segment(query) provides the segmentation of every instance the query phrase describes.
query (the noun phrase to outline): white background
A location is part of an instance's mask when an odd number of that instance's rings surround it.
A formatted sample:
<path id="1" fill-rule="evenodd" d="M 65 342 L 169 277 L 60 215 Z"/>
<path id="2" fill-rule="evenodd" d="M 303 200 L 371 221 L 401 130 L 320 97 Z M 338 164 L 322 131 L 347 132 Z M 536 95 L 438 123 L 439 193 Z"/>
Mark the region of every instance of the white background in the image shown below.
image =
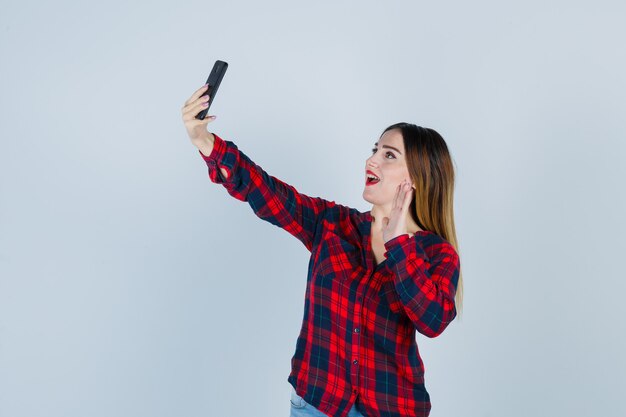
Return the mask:
<path id="1" fill-rule="evenodd" d="M 372 207 L 362 199 L 365 160 L 384 127 L 401 120 L 436 129 L 446 139 L 457 168 L 455 212 L 465 284 L 465 310 L 438 339 L 417 336 L 433 406 L 431 417 L 624 416 L 625 337 L 623 325 L 625 201 L 626 7 L 621 2 L 531 1 L 513 3 L 496 1 L 176 2 L 2 2 L 0 9 L 0 417 L 288 416 L 290 386 L 287 379 L 303 312 L 308 252 L 293 236 L 255 217 L 249 206 L 230 197 L 223 188 L 210 182 L 205 164 L 186 136 L 180 111 L 186 99 L 203 84 L 216 58 L 230 65 L 210 112 L 218 116 L 209 129 L 233 142 L 265 170 L 309 195 L 322 197 L 365 211 Z"/>

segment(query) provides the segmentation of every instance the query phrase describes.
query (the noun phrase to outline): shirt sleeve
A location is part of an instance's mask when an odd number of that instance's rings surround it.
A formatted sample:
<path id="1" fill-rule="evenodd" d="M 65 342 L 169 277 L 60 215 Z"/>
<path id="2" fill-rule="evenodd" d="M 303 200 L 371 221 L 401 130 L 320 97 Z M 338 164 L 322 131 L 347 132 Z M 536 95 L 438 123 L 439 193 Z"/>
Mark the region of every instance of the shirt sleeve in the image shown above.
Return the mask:
<path id="1" fill-rule="evenodd" d="M 420 333 L 432 338 L 441 334 L 456 315 L 456 310 L 454 298 L 458 281 L 460 266 L 458 256 L 454 248 L 449 242 L 435 243 L 433 249 L 436 253 L 430 260 L 418 240 L 425 238 L 419 232 L 412 236 L 405 234 L 396 237 L 385 243 L 388 266 L 394 273 L 394 285 L 404 308 L 408 316 Z"/>
<path id="2" fill-rule="evenodd" d="M 215 138 L 214 145 L 211 153 L 208 157 L 198 150 L 201 156 L 207 164 L 209 177 L 212 182 L 223 185 L 229 194 L 239 200 L 247 202 L 258 217 L 285 230 L 300 240 L 309 251 L 312 249 L 314 234 L 319 216 L 327 208 L 335 205 L 335 201 L 328 201 L 319 197 L 310 197 L 297 191 L 296 188 L 270 175 L 248 157 L 231 141 L 226 141 L 214 134 Z M 227 174 L 223 175 L 220 168 L 224 168 Z"/>

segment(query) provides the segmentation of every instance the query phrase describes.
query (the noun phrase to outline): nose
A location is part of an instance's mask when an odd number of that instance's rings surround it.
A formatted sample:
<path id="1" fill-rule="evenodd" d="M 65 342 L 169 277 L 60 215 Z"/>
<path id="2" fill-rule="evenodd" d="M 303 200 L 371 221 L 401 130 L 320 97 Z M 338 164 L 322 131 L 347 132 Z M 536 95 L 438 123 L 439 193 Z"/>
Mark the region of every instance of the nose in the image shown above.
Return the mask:
<path id="1" fill-rule="evenodd" d="M 366 166 L 376 167 L 377 166 L 377 162 L 375 160 L 375 155 L 371 155 L 366 161 Z"/>

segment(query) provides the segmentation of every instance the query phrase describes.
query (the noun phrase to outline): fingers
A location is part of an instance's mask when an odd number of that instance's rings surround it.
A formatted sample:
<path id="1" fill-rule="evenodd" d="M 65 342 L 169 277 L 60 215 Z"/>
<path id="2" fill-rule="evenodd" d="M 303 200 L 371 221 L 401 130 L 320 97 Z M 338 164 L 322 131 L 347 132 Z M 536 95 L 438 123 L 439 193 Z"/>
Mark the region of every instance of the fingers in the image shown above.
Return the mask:
<path id="1" fill-rule="evenodd" d="M 408 212 L 411 202 L 413 193 L 413 189 L 410 184 L 408 181 L 404 187 L 406 191 L 405 190 L 404 197 L 403 206 L 402 208 L 403 212 Z"/>
<path id="2" fill-rule="evenodd" d="M 392 205 L 392 210 L 399 207 L 400 206 L 399 202 L 400 196 L 400 194 L 402 190 L 402 184 L 403 183 L 399 184 L 396 190 L 396 191 Z"/>
<path id="3" fill-rule="evenodd" d="M 199 120 L 194 118 L 186 122 L 186 125 L 192 128 L 198 126 L 205 125 L 215 120 L 216 116 L 207 116 L 203 119 Z"/>
<path id="4" fill-rule="evenodd" d="M 196 103 L 189 104 L 187 107 L 183 108 L 183 119 L 185 122 L 190 120 L 193 121 L 200 112 L 208 107 L 209 96 L 200 97 Z"/>
<path id="5" fill-rule="evenodd" d="M 187 121 L 193 119 L 197 114 L 208 106 L 208 102 L 210 98 L 207 94 L 207 96 L 203 96 L 188 104 L 182 109 L 183 115 L 183 120 Z"/>
<path id="6" fill-rule="evenodd" d="M 383 237 L 386 243 L 391 237 L 391 233 L 404 233 L 406 219 L 405 215 L 407 214 L 411 203 L 413 190 L 409 181 L 405 180 L 397 187 L 392 206 L 390 217 L 383 217 Z M 391 226 L 394 230 L 387 229 Z M 392 226 L 388 225 L 392 222 Z"/>
<path id="7" fill-rule="evenodd" d="M 185 102 L 185 105 L 187 105 L 196 100 L 205 92 L 209 85 L 205 84 L 193 93 L 191 97 Z"/>
<path id="8" fill-rule="evenodd" d="M 185 103 L 182 109 L 183 115 L 193 109 L 197 108 L 198 104 L 202 104 L 203 101 L 208 101 L 210 96 L 208 94 L 204 95 L 207 90 L 208 86 L 205 84 L 194 92 L 191 96 Z"/>
<path id="9" fill-rule="evenodd" d="M 411 195 L 413 190 L 410 183 L 406 179 L 400 184 L 398 185 L 394 199 L 392 207 L 396 209 L 400 209 L 404 212 L 407 211 L 411 201 Z"/>
<path id="10" fill-rule="evenodd" d="M 216 116 L 208 116 L 203 119 L 198 119 L 194 118 L 188 122 L 186 123 L 189 124 L 190 124 L 194 126 L 201 126 L 210 123 L 214 120 Z"/>

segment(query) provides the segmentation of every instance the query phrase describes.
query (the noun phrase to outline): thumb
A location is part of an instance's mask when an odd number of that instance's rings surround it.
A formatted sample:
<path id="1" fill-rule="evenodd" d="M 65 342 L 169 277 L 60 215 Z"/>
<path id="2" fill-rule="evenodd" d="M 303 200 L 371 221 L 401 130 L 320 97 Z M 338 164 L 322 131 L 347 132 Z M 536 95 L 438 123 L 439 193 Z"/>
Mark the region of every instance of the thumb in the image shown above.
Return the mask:
<path id="1" fill-rule="evenodd" d="M 203 119 L 201 120 L 200 124 L 205 124 L 211 122 L 216 119 L 216 116 L 214 115 L 210 116 L 207 116 Z"/>

